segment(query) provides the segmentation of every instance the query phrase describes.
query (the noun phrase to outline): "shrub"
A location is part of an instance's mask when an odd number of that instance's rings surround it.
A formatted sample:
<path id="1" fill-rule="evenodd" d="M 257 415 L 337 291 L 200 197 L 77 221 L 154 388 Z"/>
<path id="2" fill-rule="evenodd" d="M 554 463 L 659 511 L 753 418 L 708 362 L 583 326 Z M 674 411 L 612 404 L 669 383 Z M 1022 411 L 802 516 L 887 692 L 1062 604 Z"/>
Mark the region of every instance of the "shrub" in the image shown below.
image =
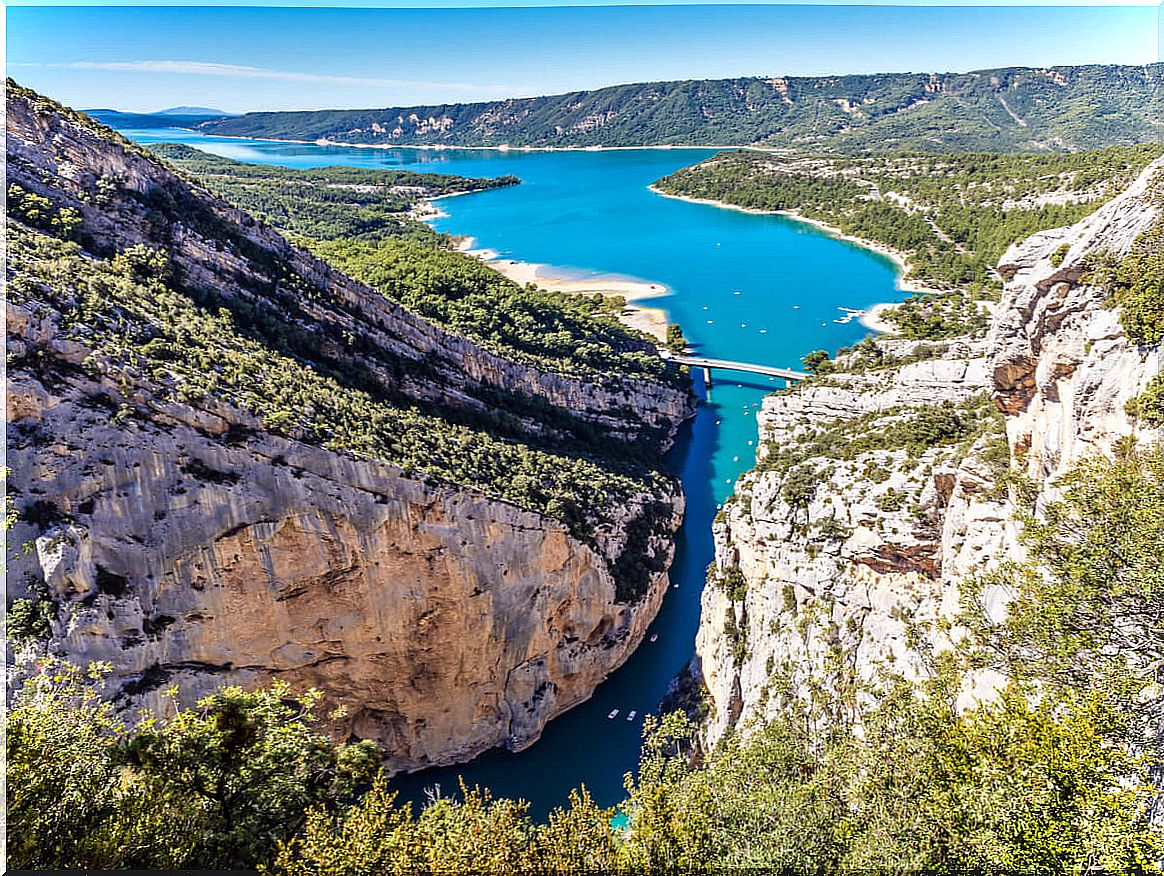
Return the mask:
<path id="1" fill-rule="evenodd" d="M 1164 374 L 1154 376 L 1141 393 L 1126 404 L 1126 411 L 1129 416 L 1155 428 L 1164 424 Z"/>

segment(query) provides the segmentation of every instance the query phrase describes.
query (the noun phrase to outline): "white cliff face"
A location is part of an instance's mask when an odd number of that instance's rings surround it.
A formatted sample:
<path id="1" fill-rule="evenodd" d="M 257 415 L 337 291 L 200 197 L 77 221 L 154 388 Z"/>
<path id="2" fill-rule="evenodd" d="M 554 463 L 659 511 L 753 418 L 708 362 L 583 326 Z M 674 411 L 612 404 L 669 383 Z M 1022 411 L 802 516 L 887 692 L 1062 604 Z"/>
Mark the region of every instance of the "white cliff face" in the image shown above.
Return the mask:
<path id="1" fill-rule="evenodd" d="M 835 374 L 766 400 L 759 422 L 759 468 L 744 476 L 716 525 L 716 563 L 704 595 L 696 655 L 713 704 L 706 731 L 712 745 L 733 727 L 743 732 L 796 700 L 823 703 L 842 688 L 875 686 L 886 671 L 916 680 L 948 641 L 934 626 L 958 613 L 960 582 L 1020 553 L 1012 503 L 995 481 L 1010 462 L 1032 478 L 1043 500 L 1055 494 L 1053 478 L 1088 453 L 1109 452 L 1120 437 L 1138 432 L 1124 408 L 1161 369 L 1160 349 L 1131 345 L 1102 289 L 1087 282 L 1088 260 L 1103 252 L 1122 257 L 1161 211 L 1151 183 L 1164 173 L 1164 161 L 1156 161 L 1128 191 L 1076 226 L 1039 234 L 1011 248 L 998 266 L 1007 283 L 987 339 L 954 343 L 940 359 L 858 374 Z M 984 422 L 973 437 L 916 451 L 864 448 L 854 454 L 835 449 L 808 462 L 820 473 L 807 501 L 797 505 L 796 472 L 780 461 L 825 429 L 852 439 L 925 407 L 964 400 L 988 392 L 1003 415 L 1001 424 Z M 987 590 L 985 608 L 997 617 L 1005 611 L 1006 594 Z M 992 680 L 983 675 L 964 699 L 989 695 Z M 908 341 L 881 340 L 878 344 L 888 353 L 909 353 Z"/>
<path id="2" fill-rule="evenodd" d="M 961 345 L 946 358 L 854 375 L 838 375 L 765 400 L 759 424 L 762 441 L 759 468 L 743 478 L 715 528 L 717 569 L 704 593 L 697 652 L 714 707 L 707 734 L 713 743 L 731 726 L 746 727 L 787 705 L 787 696 L 808 700 L 839 691 L 846 681 L 872 685 L 882 667 L 916 678 L 926 667 L 913 646 L 912 628 L 935 619 L 949 584 L 948 558 L 993 550 L 993 538 L 982 536 L 983 521 L 1001 519 L 997 501 L 986 492 L 987 473 L 962 464 L 957 444 L 940 444 L 913 455 L 906 449 L 870 449 L 845 458 L 817 458 L 808 463 L 824 472 L 806 505 L 789 500 L 797 469 L 768 468 L 772 453 L 808 441 L 821 424 L 851 423 L 855 434 L 908 420 L 917 407 L 945 402 L 978 409 L 989 384 L 982 342 Z M 742 587 L 723 586 L 734 568 L 742 575 Z M 985 444 L 977 429 L 964 440 Z"/>
<path id="3" fill-rule="evenodd" d="M 1048 482 L 1086 454 L 1109 451 L 1117 437 L 1137 434 L 1137 426 L 1127 415 L 1125 407 L 1162 368 L 1160 345 L 1140 347 L 1128 341 L 1119 322 L 1118 310 L 1107 307 L 1105 289 L 1088 282 L 1089 263 L 1104 252 L 1119 257 L 1128 254 L 1136 238 L 1156 221 L 1162 209 L 1161 181 L 1164 165 L 1157 160 L 1127 192 L 1073 227 L 1043 232 L 1011 248 L 1000 261 L 999 270 L 1008 280 L 1004 302 L 990 334 L 990 356 L 998 402 L 1007 414 L 1007 431 L 1016 459 L 1036 482 Z M 1056 267 L 1053 255 L 1065 245 L 1069 247 Z"/>
<path id="4" fill-rule="evenodd" d="M 638 645 L 666 590 L 665 571 L 654 574 L 643 600 L 629 605 L 618 598 L 609 560 L 627 546 L 627 528 L 646 502 L 673 502 L 668 532 L 680 523 L 682 497 L 642 495 L 615 513 L 601 549 L 582 543 L 559 522 L 470 491 L 426 484 L 391 466 L 260 433 L 239 444 L 221 439 L 241 418 L 173 405 L 146 420 L 118 423 L 86 400 L 101 396 L 101 384 L 78 377 L 49 388 L 31 374 L 16 372 L 9 381 L 11 487 L 24 498 L 51 497 L 53 519 L 21 523 L 12 536 L 35 544 L 37 553 L 12 567 L 15 578 L 38 569 L 61 607 L 51 648 L 82 665 L 97 660 L 110 662 L 122 705 L 164 709 L 163 690 L 176 683 L 186 705 L 225 683 L 257 683 L 279 676 L 300 689 L 315 687 L 349 712 L 340 730 L 381 742 L 394 769 L 458 762 L 499 744 L 519 750 L 537 739 L 547 721 L 579 702 Z M 662 531 L 645 546 L 664 569 L 671 559 L 671 542 Z"/>

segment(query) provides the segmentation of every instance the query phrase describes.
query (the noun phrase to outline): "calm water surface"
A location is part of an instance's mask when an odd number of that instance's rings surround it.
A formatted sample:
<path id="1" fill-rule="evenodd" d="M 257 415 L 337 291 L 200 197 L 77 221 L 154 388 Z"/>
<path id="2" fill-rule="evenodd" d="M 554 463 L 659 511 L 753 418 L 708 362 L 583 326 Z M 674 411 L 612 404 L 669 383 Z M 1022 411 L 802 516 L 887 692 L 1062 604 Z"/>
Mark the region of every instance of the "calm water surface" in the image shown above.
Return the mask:
<path id="1" fill-rule="evenodd" d="M 481 176 L 518 175 L 521 186 L 442 199 L 439 204 L 449 214 L 433 223 L 441 231 L 472 236 L 504 257 L 570 268 L 580 277 L 610 275 L 635 277 L 666 285 L 670 293 L 646 303 L 665 309 L 702 355 L 794 368 L 808 351 L 852 344 L 867 333 L 856 321 L 839 325 L 840 307 L 860 308 L 900 297 L 892 264 L 884 258 L 782 217 L 755 215 L 665 198 L 646 189 L 657 178 L 712 154 L 709 150 L 617 150 L 598 152 L 503 152 L 484 150 L 375 149 L 289 144 L 207 137 L 180 130 L 124 131 L 139 142 L 184 142 L 238 160 L 305 168 L 337 164 Z M 588 701 L 548 725 L 540 741 L 520 755 L 497 750 L 459 767 L 426 771 L 397 781 L 402 797 L 419 801 L 432 784 L 453 792 L 459 775 L 505 796 L 525 798 L 538 817 L 565 800 L 570 789 L 584 783 L 599 802 L 611 806 L 623 798 L 623 775 L 636 768 L 643 715 L 656 709 L 670 682 L 692 657 L 705 569 L 714 556 L 710 525 L 718 507 L 732 491 L 734 479 L 753 464 L 756 438 L 755 413 L 764 394 L 781 384 L 766 378 L 720 373 L 694 421 L 686 426 L 667 461 L 684 483 L 688 504 L 666 600 L 650 630 L 659 640 L 645 643 Z M 632 708 L 639 715 L 632 723 L 624 719 Z M 615 707 L 621 711 L 614 721 L 605 718 Z"/>

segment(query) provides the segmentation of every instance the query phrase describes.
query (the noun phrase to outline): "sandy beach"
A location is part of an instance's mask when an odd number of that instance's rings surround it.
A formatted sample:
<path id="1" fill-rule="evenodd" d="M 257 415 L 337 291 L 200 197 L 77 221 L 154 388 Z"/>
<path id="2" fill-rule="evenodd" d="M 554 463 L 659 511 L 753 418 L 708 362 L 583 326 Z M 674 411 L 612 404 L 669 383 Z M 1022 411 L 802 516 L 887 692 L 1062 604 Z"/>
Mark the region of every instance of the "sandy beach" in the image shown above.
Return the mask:
<path id="1" fill-rule="evenodd" d="M 871 331 L 884 334 L 896 334 L 898 330 L 897 326 L 883 317 L 884 312 L 889 308 L 893 307 L 894 303 L 877 303 L 867 310 L 858 318 L 860 324 Z"/>
<path id="2" fill-rule="evenodd" d="M 601 293 L 608 296 L 622 296 L 627 302 L 619 320 L 629 327 L 647 334 L 661 341 L 665 340 L 668 321 L 664 310 L 642 305 L 637 302 L 667 294 L 669 290 L 665 286 L 640 280 L 615 277 L 576 278 L 553 266 L 501 258 L 494 250 L 475 248 L 475 240 L 471 237 L 461 237 L 458 242 L 458 249 L 481 260 L 508 278 L 522 285 L 533 284 L 550 291 L 568 294 L 587 294 Z"/>

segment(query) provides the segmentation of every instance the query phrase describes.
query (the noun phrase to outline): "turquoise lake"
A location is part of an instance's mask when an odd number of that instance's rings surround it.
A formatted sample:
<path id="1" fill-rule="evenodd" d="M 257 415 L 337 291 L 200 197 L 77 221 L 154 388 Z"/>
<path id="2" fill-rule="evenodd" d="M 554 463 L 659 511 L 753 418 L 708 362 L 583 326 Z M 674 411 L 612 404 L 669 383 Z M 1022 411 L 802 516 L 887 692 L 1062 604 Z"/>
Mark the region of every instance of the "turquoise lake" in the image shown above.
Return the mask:
<path id="1" fill-rule="evenodd" d="M 664 284 L 670 293 L 644 303 L 664 309 L 681 327 L 699 355 L 798 369 L 806 352 L 852 344 L 868 334 L 856 321 L 840 325 L 841 307 L 858 308 L 901 298 L 894 265 L 885 258 L 783 217 L 750 214 L 661 197 L 646 188 L 656 179 L 714 153 L 699 149 L 521 152 L 330 147 L 205 137 L 184 130 L 123 131 L 138 142 L 184 142 L 213 153 L 244 161 L 302 167 L 337 164 L 486 176 L 513 174 L 523 179 L 520 186 L 442 199 L 438 205 L 449 214 L 433 223 L 440 231 L 476 237 L 478 245 L 510 258 L 568 268 L 579 277 L 617 275 Z M 585 784 L 600 804 L 613 805 L 623 798 L 623 775 L 637 766 L 643 714 L 656 710 L 670 682 L 692 658 L 705 570 L 713 557 L 711 522 L 739 474 L 751 467 L 755 456 L 756 412 L 763 397 L 783 382 L 716 372 L 712 390 L 668 457 L 669 466 L 682 478 L 688 503 L 667 597 L 650 631 L 659 640 L 645 643 L 588 701 L 548 725 L 540 741 L 519 755 L 495 750 L 463 766 L 425 771 L 395 781 L 404 798 L 421 802 L 428 787 L 439 784 L 445 793 L 456 791 L 458 775 L 499 795 L 528 799 L 535 817 L 564 802 L 570 789 Z M 614 721 L 605 717 L 615 707 L 621 711 Z M 630 709 L 639 713 L 633 722 L 624 720 Z"/>

